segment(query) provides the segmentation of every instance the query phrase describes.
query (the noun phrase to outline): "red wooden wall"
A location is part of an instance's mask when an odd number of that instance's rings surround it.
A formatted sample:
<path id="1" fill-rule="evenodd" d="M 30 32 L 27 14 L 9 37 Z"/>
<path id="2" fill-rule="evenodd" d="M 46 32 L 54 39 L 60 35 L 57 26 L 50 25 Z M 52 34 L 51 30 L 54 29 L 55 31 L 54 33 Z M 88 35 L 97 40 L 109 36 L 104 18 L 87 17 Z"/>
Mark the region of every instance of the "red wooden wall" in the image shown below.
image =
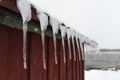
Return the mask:
<path id="1" fill-rule="evenodd" d="M 23 56 L 22 49 L 23 43 L 22 30 L 14 29 L 4 25 L 0 25 L 0 80 L 84 80 L 84 68 L 82 59 L 79 61 L 77 45 L 75 45 L 76 55 L 76 61 L 74 61 L 73 56 L 73 52 L 72 43 L 71 46 L 72 57 L 71 61 L 69 57 L 70 56 L 67 41 L 66 39 L 65 42 L 66 63 L 64 63 L 64 60 L 62 42 L 59 38 L 56 42 L 57 46 L 57 58 L 58 64 L 55 64 L 54 50 L 53 39 L 52 37 L 45 36 L 45 51 L 47 68 L 46 71 L 43 67 L 42 48 L 41 37 L 39 34 L 28 32 L 27 43 L 27 64 L 28 68 L 26 69 L 23 68 Z M 82 52 L 81 54 L 81 59 L 82 57 Z"/>

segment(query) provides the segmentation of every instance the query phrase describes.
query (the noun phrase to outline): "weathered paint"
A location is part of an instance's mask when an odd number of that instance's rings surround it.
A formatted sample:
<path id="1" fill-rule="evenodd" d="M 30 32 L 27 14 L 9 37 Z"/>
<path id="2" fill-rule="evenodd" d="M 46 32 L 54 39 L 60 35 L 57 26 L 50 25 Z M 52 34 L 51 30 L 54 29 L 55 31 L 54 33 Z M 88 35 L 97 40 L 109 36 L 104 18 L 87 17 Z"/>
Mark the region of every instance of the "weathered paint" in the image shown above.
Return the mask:
<path id="1" fill-rule="evenodd" d="M 42 57 L 43 59 L 42 54 L 42 43 L 41 36 L 37 34 L 33 33 L 31 35 L 31 54 L 30 52 L 31 56 L 30 71 L 30 80 L 47 80 L 47 75 L 48 77 L 47 73 L 47 70 L 44 69 L 43 65 L 43 61 Z M 46 55 L 47 53 L 46 54 L 47 50 L 46 49 L 48 48 L 45 48 L 46 53 L 45 51 Z M 47 40 L 47 37 L 45 37 L 46 39 L 45 40 Z M 47 44 L 46 41 L 45 42 L 45 44 Z M 47 55 L 46 56 L 47 58 Z"/>
<path id="2" fill-rule="evenodd" d="M 81 50 L 83 46 L 78 45 L 80 46 L 80 49 L 81 59 L 79 62 L 78 57 L 78 51 L 76 43 L 75 44 L 76 61 L 74 61 L 73 48 L 73 46 L 71 41 L 71 49 L 72 59 L 69 58 L 70 54 L 68 46 L 67 40 L 65 40 L 65 45 L 66 53 L 65 55 L 66 59 L 66 63 L 64 63 L 64 59 L 63 50 L 62 41 L 60 38 L 56 40 L 57 50 L 57 58 L 58 64 L 55 64 L 53 40 L 53 37 L 51 36 L 45 36 L 45 49 L 47 69 L 45 70 L 43 67 L 42 50 L 43 50 L 42 47 L 41 35 L 32 31 L 28 32 L 27 45 L 27 63 L 28 67 L 27 70 L 24 70 L 23 66 L 22 51 L 22 46 L 23 41 L 22 30 L 18 29 L 17 30 L 13 24 L 12 27 L 6 26 L 5 25 L 9 23 L 5 23 L 4 25 L 0 24 L 0 80 L 40 80 L 84 80 L 84 62 L 82 59 L 82 52 Z M 0 3 L 0 6 L 7 8 L 10 10 L 18 13 L 18 11 L 15 5 L 16 4 L 11 3 L 11 1 L 15 2 L 14 1 L 16 0 L 4 0 Z M 10 18 L 8 19 L 14 19 L 10 21 L 12 21 L 15 19 L 15 15 L 14 18 L 11 18 L 11 15 L 14 16 L 11 14 L 9 15 L 7 15 L 6 21 L 9 16 Z M 50 31 L 51 27 L 49 26 L 46 34 L 50 34 Z M 33 18 L 34 20 L 38 20 L 34 17 Z M 33 24 L 31 29 L 33 30 L 35 29 L 32 29 L 34 25 Z M 12 22 L 10 23 L 14 23 L 16 22 Z M 16 21 L 19 22 L 20 20 Z M 59 36 L 61 36 L 60 33 Z M 6 5 L 8 6 L 5 6 Z"/>
<path id="3" fill-rule="evenodd" d="M 73 56 L 72 43 L 71 46 L 72 58 L 70 61 L 69 54 L 69 50 L 67 40 L 65 40 L 66 56 L 66 63 L 64 63 L 64 58 L 62 45 L 62 41 L 61 39 L 57 39 L 56 44 L 57 42 L 57 52 L 58 64 L 55 64 L 54 53 L 53 38 L 51 37 L 45 36 L 45 47 L 46 61 L 47 67 L 46 71 L 43 67 L 42 50 L 42 43 L 40 34 L 35 33 L 31 32 L 28 32 L 27 45 L 27 61 L 28 69 L 26 70 L 25 71 L 23 67 L 22 50 L 22 30 L 16 29 L 17 28 L 12 28 L 8 26 L 2 25 L 0 25 L 0 78 L 1 78 L 0 80 L 26 80 L 24 79 L 33 80 L 54 80 L 84 80 L 84 68 L 82 59 L 80 62 L 78 59 L 78 52 L 77 45 L 75 45 L 76 57 L 77 60 L 75 62 Z M 82 54 L 81 52 L 81 56 L 82 58 Z"/>
<path id="4" fill-rule="evenodd" d="M 67 41 L 65 41 L 66 45 L 66 57 L 67 63 L 66 61 L 67 66 L 66 64 L 67 70 L 67 80 L 73 80 L 73 75 L 72 77 L 73 73 L 72 62 L 72 59 L 70 59 L 70 55 L 69 52 L 70 54 L 69 50 L 70 51 L 68 46 Z M 70 44 L 70 46 L 71 46 L 71 45 Z"/>
<path id="5" fill-rule="evenodd" d="M 23 66 L 21 65 L 23 65 L 22 54 L 22 31 L 16 29 L 12 29 L 7 26 L 0 25 L 0 80 L 26 80 L 28 75 L 27 74 L 27 70 L 24 70 Z"/>

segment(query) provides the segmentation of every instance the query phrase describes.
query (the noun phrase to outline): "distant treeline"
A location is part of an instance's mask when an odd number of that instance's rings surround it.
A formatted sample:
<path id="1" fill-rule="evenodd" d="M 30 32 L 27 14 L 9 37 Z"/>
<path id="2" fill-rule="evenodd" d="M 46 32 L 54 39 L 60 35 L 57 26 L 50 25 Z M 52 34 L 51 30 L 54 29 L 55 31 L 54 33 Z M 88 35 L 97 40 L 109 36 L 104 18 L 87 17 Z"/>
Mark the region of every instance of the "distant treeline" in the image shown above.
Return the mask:
<path id="1" fill-rule="evenodd" d="M 120 49 L 100 49 L 101 52 L 108 52 L 109 51 L 120 52 Z"/>

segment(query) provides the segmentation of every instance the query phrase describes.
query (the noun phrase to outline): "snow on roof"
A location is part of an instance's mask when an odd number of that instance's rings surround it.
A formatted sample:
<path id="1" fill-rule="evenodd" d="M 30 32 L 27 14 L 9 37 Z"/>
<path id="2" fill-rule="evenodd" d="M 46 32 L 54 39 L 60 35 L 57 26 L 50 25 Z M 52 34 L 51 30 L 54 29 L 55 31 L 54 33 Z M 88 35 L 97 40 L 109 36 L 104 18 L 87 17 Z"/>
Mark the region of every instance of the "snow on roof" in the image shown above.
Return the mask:
<path id="1" fill-rule="evenodd" d="M 69 50 L 72 50 L 70 48 L 70 36 L 72 39 L 72 43 L 74 55 L 73 54 L 75 62 L 76 60 L 76 58 L 75 45 L 76 43 L 77 45 L 78 49 L 80 49 L 79 47 L 79 43 L 81 47 L 82 46 L 82 43 L 85 43 L 91 46 L 96 47 L 97 45 L 97 43 L 96 42 L 91 40 L 87 37 L 86 37 L 83 35 L 79 33 L 72 28 L 68 28 L 68 26 L 63 25 L 63 23 L 57 19 L 57 17 L 55 18 L 53 17 L 54 15 L 54 13 L 52 13 L 51 9 L 48 9 L 51 7 L 48 7 L 48 0 L 46 3 L 46 0 L 35 0 L 37 1 L 33 0 L 17 0 L 17 6 L 21 14 L 23 21 L 23 57 L 24 63 L 23 61 L 24 69 L 27 69 L 26 60 L 26 46 L 27 30 L 27 24 L 31 19 L 32 16 L 31 13 L 32 12 L 31 7 L 34 7 L 36 9 L 38 20 L 39 18 L 41 31 L 42 44 L 43 50 L 42 54 L 43 56 L 43 60 L 44 66 L 43 64 L 44 69 L 48 68 L 46 67 L 45 52 L 44 45 L 45 45 L 44 41 L 45 33 L 46 28 L 47 29 L 49 21 L 53 30 L 53 33 L 54 47 L 55 62 L 56 64 L 58 63 L 57 60 L 56 41 L 56 35 L 60 29 L 61 32 L 62 42 L 64 57 L 64 63 L 66 62 L 65 51 L 64 42 L 64 38 L 66 34 L 68 35 L 67 40 L 68 38 L 67 42 L 68 40 Z M 80 54 L 80 50 L 78 51 L 79 53 L 79 60 L 81 60 Z M 83 47 L 80 48 L 82 48 L 82 52 L 83 51 Z M 75 39 L 76 41 L 76 42 L 75 44 Z M 70 58 L 71 60 L 71 55 Z M 52 17 L 51 15 L 52 15 L 53 15 Z M 80 40 L 80 44 L 79 42 Z M 70 52 L 72 51 L 68 51 Z M 84 59 L 83 57 L 82 59 Z M 44 4 L 45 3 L 47 4 Z M 68 31 L 70 32 L 67 32 Z"/>
<path id="2" fill-rule="evenodd" d="M 58 30 L 62 24 L 62 22 L 60 18 L 61 17 L 56 16 L 57 13 L 55 11 L 53 7 L 47 5 L 49 5 L 49 0 L 17 0 L 17 4 L 18 8 L 19 9 L 23 19 L 23 22 L 29 22 L 27 21 L 31 20 L 31 7 L 34 7 L 35 8 L 37 12 L 37 17 L 39 18 L 41 25 L 42 23 L 41 28 L 42 30 L 46 30 L 47 29 L 48 21 L 48 15 L 50 16 L 50 23 L 52 26 L 53 30 L 53 34 L 57 34 Z M 63 26 L 67 28 L 65 30 L 65 34 L 69 35 L 68 34 L 67 31 L 70 31 L 69 34 L 71 38 L 73 36 L 76 37 L 81 41 L 79 42 L 83 42 L 94 47 L 98 46 L 98 43 L 94 41 L 89 39 L 89 38 L 84 36 L 84 35 L 77 32 L 72 28 L 70 27 L 69 29 L 68 26 Z M 47 16 L 46 13 L 48 14 Z"/>

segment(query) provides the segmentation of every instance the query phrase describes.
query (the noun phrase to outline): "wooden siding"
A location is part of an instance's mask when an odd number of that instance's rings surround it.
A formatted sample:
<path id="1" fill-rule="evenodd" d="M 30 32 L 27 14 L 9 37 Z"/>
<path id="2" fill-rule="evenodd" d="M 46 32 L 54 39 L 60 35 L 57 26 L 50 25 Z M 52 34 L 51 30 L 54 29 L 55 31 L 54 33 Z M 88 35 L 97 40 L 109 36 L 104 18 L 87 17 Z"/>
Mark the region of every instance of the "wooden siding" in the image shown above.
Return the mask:
<path id="1" fill-rule="evenodd" d="M 69 58 L 70 54 L 67 42 L 67 40 L 65 40 L 65 47 L 66 63 L 64 63 L 63 49 L 62 45 L 62 41 L 61 39 L 57 39 L 56 43 L 57 45 L 57 58 L 58 64 L 55 64 L 54 50 L 53 39 L 52 37 L 45 36 L 45 51 L 47 68 L 46 71 L 43 67 L 42 47 L 41 38 L 40 34 L 37 34 L 32 32 L 28 32 L 27 43 L 27 62 L 28 68 L 25 70 L 23 67 L 23 55 L 22 51 L 23 47 L 23 41 L 22 30 L 21 30 L 14 28 L 10 28 L 9 26 L 1 25 L 0 23 L 0 80 L 84 80 L 84 64 L 83 66 L 84 61 L 79 61 L 77 45 L 75 45 L 76 57 L 76 61 L 74 61 L 73 56 L 73 48 L 71 43 L 71 45 L 72 59 Z M 81 53 L 81 59 L 82 57 L 82 51 Z"/>

